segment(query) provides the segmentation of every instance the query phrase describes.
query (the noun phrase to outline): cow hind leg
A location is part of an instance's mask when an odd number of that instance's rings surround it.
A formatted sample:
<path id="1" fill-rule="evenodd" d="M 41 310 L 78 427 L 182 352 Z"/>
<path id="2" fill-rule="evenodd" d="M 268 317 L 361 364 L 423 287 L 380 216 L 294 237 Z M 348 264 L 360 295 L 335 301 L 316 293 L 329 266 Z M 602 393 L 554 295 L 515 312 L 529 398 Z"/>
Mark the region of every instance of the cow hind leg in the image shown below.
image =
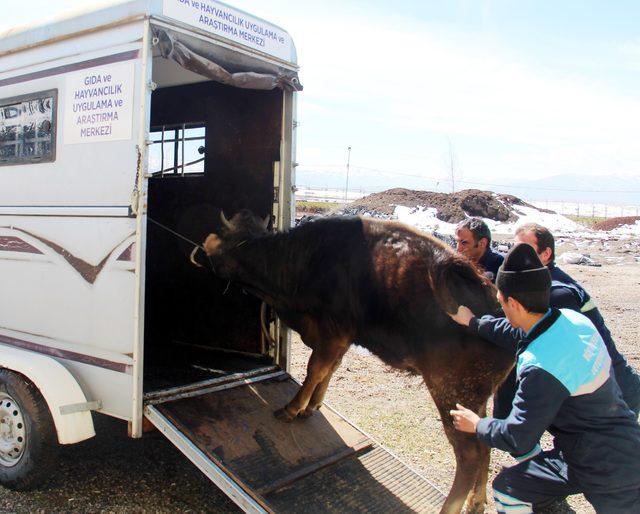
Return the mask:
<path id="1" fill-rule="evenodd" d="M 319 396 L 323 397 L 332 373 L 338 366 L 342 357 L 346 351 L 349 344 L 347 339 L 336 339 L 326 343 L 315 345 L 307 366 L 307 374 L 302 385 L 292 400 L 284 407 L 274 412 L 275 417 L 282 421 L 289 422 L 307 409 L 317 388 L 326 380 L 326 384 L 319 389 Z"/>

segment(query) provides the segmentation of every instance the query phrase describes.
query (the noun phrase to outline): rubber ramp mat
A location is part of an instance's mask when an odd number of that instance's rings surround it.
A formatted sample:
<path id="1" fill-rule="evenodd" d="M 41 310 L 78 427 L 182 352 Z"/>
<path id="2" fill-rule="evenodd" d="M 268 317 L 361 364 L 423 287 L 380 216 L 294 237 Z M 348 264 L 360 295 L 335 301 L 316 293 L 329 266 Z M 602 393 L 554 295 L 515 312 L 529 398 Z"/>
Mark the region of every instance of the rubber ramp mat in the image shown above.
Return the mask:
<path id="1" fill-rule="evenodd" d="M 283 423 L 274 418 L 273 411 L 285 405 L 297 391 L 298 385 L 286 374 L 277 377 L 229 386 L 190 397 L 171 400 L 153 406 L 180 434 L 208 458 L 218 472 L 228 477 L 267 512 L 283 513 L 410 512 L 430 513 L 439 511 L 445 497 L 435 486 L 396 458 L 348 421 L 326 406 L 307 419 L 297 419 L 291 423 Z"/>

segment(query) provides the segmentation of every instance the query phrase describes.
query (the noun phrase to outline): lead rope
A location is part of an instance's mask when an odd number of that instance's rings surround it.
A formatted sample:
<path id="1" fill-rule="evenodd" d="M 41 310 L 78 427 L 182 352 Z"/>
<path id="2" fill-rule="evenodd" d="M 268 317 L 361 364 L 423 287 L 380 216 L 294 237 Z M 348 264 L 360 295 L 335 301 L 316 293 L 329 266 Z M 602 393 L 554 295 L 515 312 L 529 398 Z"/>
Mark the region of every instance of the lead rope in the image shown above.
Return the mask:
<path id="1" fill-rule="evenodd" d="M 204 267 L 199 263 L 195 260 L 195 256 L 196 252 L 200 249 L 204 252 L 208 259 L 213 273 L 216 274 L 215 269 L 212 263 L 210 257 L 206 253 L 204 247 L 172 229 L 148 216 L 147 215 L 147 219 L 159 227 L 183 240 L 195 246 L 190 255 L 190 261 L 198 267 Z"/>
<path id="2" fill-rule="evenodd" d="M 204 267 L 195 260 L 195 254 L 200 248 L 207 255 L 213 274 L 216 275 L 215 269 L 203 246 L 195 242 L 148 216 L 147 219 L 161 228 L 187 242 L 194 245 L 194 248 L 190 255 L 190 261 L 195 265 L 199 267 Z M 266 310 L 267 304 L 263 299 L 260 311 L 260 323 L 263 334 L 269 343 L 275 346 L 277 344 L 271 335 L 266 325 Z M 228 291 L 231 282 L 229 281 L 223 293 L 223 296 Z M 236 246 L 240 246 L 247 242 L 244 240 Z M 251 293 L 256 297 L 255 293 Z"/>
<path id="3" fill-rule="evenodd" d="M 182 235 L 168 227 L 148 216 L 147 215 L 147 219 L 156 225 L 160 227 L 178 237 L 192 244 L 198 248 L 204 251 L 204 247 L 197 243 Z M 202 267 L 201 265 L 198 266 Z"/>

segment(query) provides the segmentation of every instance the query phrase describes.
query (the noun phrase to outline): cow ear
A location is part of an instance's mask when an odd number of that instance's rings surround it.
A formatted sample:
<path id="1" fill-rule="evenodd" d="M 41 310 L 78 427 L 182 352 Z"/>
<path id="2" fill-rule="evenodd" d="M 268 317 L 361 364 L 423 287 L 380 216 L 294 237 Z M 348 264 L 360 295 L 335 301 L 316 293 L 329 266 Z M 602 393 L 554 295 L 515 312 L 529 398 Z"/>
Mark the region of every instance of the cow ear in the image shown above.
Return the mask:
<path id="1" fill-rule="evenodd" d="M 266 231 L 271 220 L 271 215 L 267 215 L 262 222 L 262 226 Z"/>

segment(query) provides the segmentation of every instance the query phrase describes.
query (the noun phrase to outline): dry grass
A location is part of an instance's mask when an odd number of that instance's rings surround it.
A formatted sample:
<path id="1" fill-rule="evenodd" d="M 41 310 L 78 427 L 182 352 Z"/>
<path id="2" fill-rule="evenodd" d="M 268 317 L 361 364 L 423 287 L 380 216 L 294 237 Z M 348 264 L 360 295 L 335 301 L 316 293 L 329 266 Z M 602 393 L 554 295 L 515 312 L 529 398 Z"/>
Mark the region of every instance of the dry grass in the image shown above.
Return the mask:
<path id="1" fill-rule="evenodd" d="M 454 467 L 453 453 L 442 430 L 438 412 L 420 378 L 392 370 L 374 357 L 352 348 L 347 354 L 333 379 L 327 395 L 327 402 L 350 419 L 444 490 L 448 490 L 452 483 Z M 620 349 L 636 367 L 640 367 L 640 348 L 637 343 L 640 331 L 635 315 L 640 298 L 640 265 L 626 266 L 607 266 L 600 268 L 569 266 L 564 268 L 584 285 L 596 299 Z M 300 379 L 304 378 L 305 368 L 310 351 L 296 336 L 293 343 L 292 374 Z M 594 512 L 581 494 L 569 498 L 568 505 L 559 505 L 546 512 L 590 514 Z M 490 481 L 503 465 L 511 465 L 514 461 L 507 454 L 493 450 Z"/>

